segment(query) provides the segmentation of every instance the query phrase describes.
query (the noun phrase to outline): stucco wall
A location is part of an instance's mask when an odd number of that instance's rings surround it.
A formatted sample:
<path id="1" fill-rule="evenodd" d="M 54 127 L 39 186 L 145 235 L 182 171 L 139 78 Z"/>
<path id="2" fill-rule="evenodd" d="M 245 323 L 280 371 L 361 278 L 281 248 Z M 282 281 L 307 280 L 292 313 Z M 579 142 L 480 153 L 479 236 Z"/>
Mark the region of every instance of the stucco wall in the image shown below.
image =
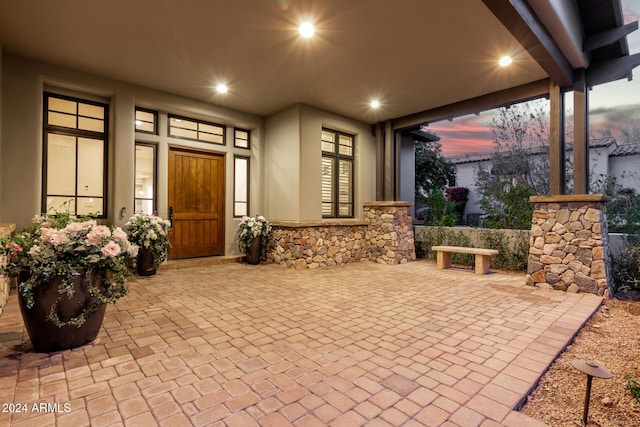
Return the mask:
<path id="1" fill-rule="evenodd" d="M 226 215 L 225 245 L 227 254 L 238 252 L 234 237 L 237 220 L 232 219 L 233 197 L 233 154 L 251 155 L 251 209 L 258 209 L 262 203 L 262 179 L 255 179 L 263 175 L 262 162 L 263 118 L 223 108 L 211 104 L 172 95 L 56 66 L 4 54 L 2 65 L 2 144 L 0 148 L 0 196 L 3 202 L 0 206 L 0 218 L 16 223 L 18 229 L 26 227 L 32 217 L 41 211 L 42 163 L 42 95 L 45 88 L 55 88 L 58 92 L 71 91 L 83 95 L 103 98 L 110 103 L 110 119 L 108 197 L 107 222 L 121 226 L 133 212 L 134 154 L 136 141 L 156 143 L 158 148 L 157 173 L 158 214 L 166 218 L 168 214 L 167 162 L 169 146 L 180 146 L 225 153 L 226 187 L 225 201 Z M 167 137 L 166 112 L 212 121 L 227 125 L 227 144 L 222 146 L 177 139 Z M 133 122 L 135 105 L 159 110 L 159 135 L 135 134 Z M 233 147 L 233 126 L 251 130 L 251 152 Z M 123 206 L 128 212 L 122 220 L 118 214 Z"/>
<path id="2" fill-rule="evenodd" d="M 2 69 L 3 53 L 2 44 L 0 40 L 0 166 L 2 163 L 2 155 L 3 157 L 2 148 L 2 103 L 3 105 L 2 98 L 2 74 L 3 76 Z M 3 204 L 2 189 L 2 174 L 0 171 L 0 206 L 4 205 Z M 2 221 L 2 213 L 0 210 L 0 221 Z"/>
<path id="3" fill-rule="evenodd" d="M 474 213 L 478 213 L 482 212 L 479 203 L 479 196 L 476 187 L 476 170 L 481 166 L 487 168 L 491 168 L 491 162 L 487 161 L 480 162 L 466 163 L 457 164 L 456 167 L 457 171 L 456 184 L 459 187 L 464 187 L 469 189 L 469 198 L 465 207 L 464 214 Z"/>
<path id="4" fill-rule="evenodd" d="M 266 133 L 265 140 L 265 212 L 258 212 L 252 209 L 256 213 L 260 213 L 272 220 L 298 218 L 300 214 L 300 112 L 299 106 L 294 106 L 269 117 L 265 122 Z"/>
<path id="5" fill-rule="evenodd" d="M 636 193 L 640 194 L 640 156 L 636 155 L 627 155 L 625 156 L 614 156 L 609 158 L 610 169 L 610 173 L 616 178 L 616 182 L 623 187 L 628 188 L 632 188 L 636 190 Z"/>
<path id="6" fill-rule="evenodd" d="M 602 182 L 602 177 L 608 175 L 613 176 L 622 187 L 633 188 L 640 194 L 640 170 L 638 166 L 640 162 L 640 155 L 610 156 L 617 146 L 615 143 L 607 146 L 591 147 L 589 152 L 590 176 L 591 182 L 599 178 Z M 476 189 L 476 171 L 481 166 L 488 169 L 492 167 L 491 160 L 455 164 L 457 172 L 457 186 L 469 188 L 469 199 L 466 205 L 464 214 L 475 213 L 483 212 L 479 205 L 479 195 Z M 573 165 L 573 151 L 567 151 L 566 158 L 568 163 Z M 604 188 L 591 188 L 590 193 L 602 191 Z"/>
<path id="7" fill-rule="evenodd" d="M 275 221 L 317 221 L 322 219 L 321 190 L 321 133 L 323 127 L 355 135 L 354 166 L 354 217 L 362 218 L 362 203 L 375 199 L 375 140 L 367 124 L 353 120 L 310 106 L 301 104 L 289 108 L 266 119 L 265 162 L 265 191 L 266 199 L 264 216 Z"/>
<path id="8" fill-rule="evenodd" d="M 362 203 L 375 199 L 375 141 L 369 125 L 306 105 L 293 106 L 267 119 L 203 102 L 173 95 L 57 66 L 10 55 L 3 55 L 2 60 L 1 123 L 5 124 L 0 130 L 0 219 L 17 223 L 18 230 L 29 225 L 31 218 L 41 210 L 42 177 L 42 114 L 44 89 L 53 88 L 58 92 L 104 100 L 110 105 L 110 121 L 107 208 L 107 223 L 122 225 L 134 210 L 134 176 L 135 142 L 148 142 L 157 145 L 157 211 L 160 216 L 168 217 L 168 155 L 170 146 L 186 147 L 225 154 L 225 225 L 225 255 L 239 253 L 234 238 L 239 219 L 233 217 L 233 155 L 250 156 L 250 215 L 261 214 L 275 220 L 321 220 L 321 128 L 325 127 L 355 135 L 354 200 L 356 218 L 362 217 Z M 227 125 L 227 143 L 223 146 L 167 137 L 167 112 Z M 159 135 L 136 133 L 134 125 L 135 106 L 157 110 Z M 251 151 L 233 147 L 233 127 L 251 130 Z M 127 209 L 124 219 L 119 215 L 122 208 Z"/>

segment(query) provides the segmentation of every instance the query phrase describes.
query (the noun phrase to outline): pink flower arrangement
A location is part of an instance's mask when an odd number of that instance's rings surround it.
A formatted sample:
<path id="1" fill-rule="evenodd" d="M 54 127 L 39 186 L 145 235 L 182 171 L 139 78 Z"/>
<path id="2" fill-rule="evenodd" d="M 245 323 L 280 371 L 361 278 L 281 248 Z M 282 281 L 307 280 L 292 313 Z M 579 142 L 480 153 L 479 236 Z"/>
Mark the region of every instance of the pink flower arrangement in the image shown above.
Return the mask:
<path id="1" fill-rule="evenodd" d="M 130 242 L 126 232 L 120 228 L 99 225 L 95 219 L 80 219 L 68 213 L 40 216 L 34 218 L 32 226 L 11 238 L 0 242 L 0 255 L 7 256 L 8 264 L 1 270 L 12 276 L 28 277 L 19 284 L 19 290 L 27 302 L 27 307 L 33 304 L 33 292 L 36 287 L 46 285 L 54 276 L 61 276 L 63 280 L 58 290 L 61 296 L 71 291 L 73 277 L 83 271 L 88 275 L 98 277 L 101 283 L 100 288 L 92 288 L 91 293 L 96 295 L 101 303 L 113 302 L 128 293 L 127 279 L 132 276 L 131 269 L 138 252 L 138 246 Z M 83 323 L 86 316 L 82 314 L 69 322 L 78 325 Z"/>

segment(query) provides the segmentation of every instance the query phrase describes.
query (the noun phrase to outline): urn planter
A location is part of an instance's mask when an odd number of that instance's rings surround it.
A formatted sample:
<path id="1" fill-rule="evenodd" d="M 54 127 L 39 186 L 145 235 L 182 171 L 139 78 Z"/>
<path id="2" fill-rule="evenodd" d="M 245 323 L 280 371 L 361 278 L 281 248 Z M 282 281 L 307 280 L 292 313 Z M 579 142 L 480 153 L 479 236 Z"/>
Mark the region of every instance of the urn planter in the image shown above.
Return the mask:
<path id="1" fill-rule="evenodd" d="M 72 295 L 60 294 L 58 288 L 62 281 L 62 276 L 55 276 L 46 283 L 41 283 L 33 289 L 33 305 L 30 309 L 25 298 L 20 292 L 18 298 L 21 312 L 28 334 L 36 352 L 52 352 L 66 350 L 86 344 L 94 340 L 97 336 L 102 325 L 106 310 L 106 304 L 102 303 L 91 294 L 91 288 L 95 289 L 100 286 L 99 279 L 92 274 L 87 277 L 83 269 L 79 269 L 73 277 Z M 79 327 L 72 322 L 77 318 L 87 310 L 91 312 Z"/>
<path id="2" fill-rule="evenodd" d="M 154 276 L 157 272 L 156 263 L 151 250 L 140 245 L 136 262 L 136 266 L 137 272 L 139 276 Z"/>
<path id="3" fill-rule="evenodd" d="M 247 250 L 245 257 L 248 264 L 255 265 L 259 265 L 261 258 L 261 236 L 257 236 L 252 239 Z"/>

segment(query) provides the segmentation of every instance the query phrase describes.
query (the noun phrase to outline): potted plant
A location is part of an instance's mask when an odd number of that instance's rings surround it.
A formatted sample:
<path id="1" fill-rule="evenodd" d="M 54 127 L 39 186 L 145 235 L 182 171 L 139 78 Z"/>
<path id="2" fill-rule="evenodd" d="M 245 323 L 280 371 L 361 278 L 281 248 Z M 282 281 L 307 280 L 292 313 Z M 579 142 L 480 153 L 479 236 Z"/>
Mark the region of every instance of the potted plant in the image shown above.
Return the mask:
<path id="1" fill-rule="evenodd" d="M 170 245 L 168 234 L 171 225 L 170 221 L 165 220 L 158 216 L 141 213 L 137 213 L 130 218 L 125 225 L 125 229 L 131 242 L 139 246 L 139 253 L 137 259 L 137 273 L 142 276 L 147 276 L 154 275 L 159 267 L 167 258 Z"/>
<path id="2" fill-rule="evenodd" d="M 132 276 L 131 267 L 139 248 L 129 241 L 126 233 L 121 229 L 98 224 L 95 219 L 78 218 L 68 212 L 34 217 L 32 226 L 12 237 L 0 242 L 0 253 L 8 259 L 2 270 L 11 276 L 18 277 L 19 304 L 28 334 L 35 350 L 41 352 L 58 351 L 83 345 L 95 339 L 101 327 L 107 303 L 113 303 L 128 293 L 127 279 Z"/>
<path id="3" fill-rule="evenodd" d="M 236 240 L 238 244 L 240 252 L 245 256 L 247 263 L 254 265 L 259 264 L 261 259 L 266 259 L 266 255 L 272 230 L 271 226 L 264 216 L 258 215 L 254 217 L 243 216 L 240 223 L 237 228 L 236 233 Z"/>

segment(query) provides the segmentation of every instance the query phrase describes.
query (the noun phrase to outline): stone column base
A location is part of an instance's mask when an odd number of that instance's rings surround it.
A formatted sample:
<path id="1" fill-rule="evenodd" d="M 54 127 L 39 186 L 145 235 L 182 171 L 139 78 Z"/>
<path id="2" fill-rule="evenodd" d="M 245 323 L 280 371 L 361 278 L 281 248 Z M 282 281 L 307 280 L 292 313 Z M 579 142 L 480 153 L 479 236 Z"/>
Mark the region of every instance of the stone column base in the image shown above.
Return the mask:
<path id="1" fill-rule="evenodd" d="M 612 292 L 612 286 L 605 204 L 609 200 L 606 196 L 598 194 L 582 195 L 534 196 L 529 199 L 534 203 L 528 262 L 527 285 L 573 292 L 587 292 L 602 296 L 607 291 Z"/>

